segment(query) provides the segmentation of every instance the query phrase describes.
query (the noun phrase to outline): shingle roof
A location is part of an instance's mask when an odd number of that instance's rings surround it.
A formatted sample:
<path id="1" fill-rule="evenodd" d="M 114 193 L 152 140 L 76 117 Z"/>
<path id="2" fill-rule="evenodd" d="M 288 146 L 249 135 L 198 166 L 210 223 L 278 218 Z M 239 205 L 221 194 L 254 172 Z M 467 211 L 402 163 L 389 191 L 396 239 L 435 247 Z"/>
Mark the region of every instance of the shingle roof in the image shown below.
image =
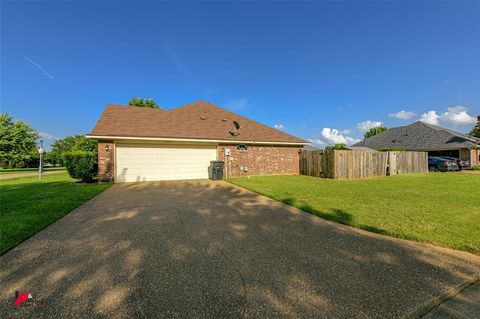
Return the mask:
<path id="1" fill-rule="evenodd" d="M 96 136 L 139 137 L 156 138 L 210 139 L 214 140 L 237 141 L 303 143 L 309 143 L 304 140 L 262 124 L 204 101 L 198 101 L 187 105 L 169 110 L 116 105 L 108 105 L 101 116 L 93 130 L 89 135 Z M 234 128 L 233 120 L 240 124 L 239 134 L 235 136 L 230 133 Z"/>
<path id="2" fill-rule="evenodd" d="M 418 121 L 409 125 L 392 128 L 357 143 L 353 146 L 369 147 L 374 149 L 389 148 L 404 148 L 407 150 L 427 150 L 457 148 L 466 148 L 479 147 L 477 139 L 455 131 Z"/>

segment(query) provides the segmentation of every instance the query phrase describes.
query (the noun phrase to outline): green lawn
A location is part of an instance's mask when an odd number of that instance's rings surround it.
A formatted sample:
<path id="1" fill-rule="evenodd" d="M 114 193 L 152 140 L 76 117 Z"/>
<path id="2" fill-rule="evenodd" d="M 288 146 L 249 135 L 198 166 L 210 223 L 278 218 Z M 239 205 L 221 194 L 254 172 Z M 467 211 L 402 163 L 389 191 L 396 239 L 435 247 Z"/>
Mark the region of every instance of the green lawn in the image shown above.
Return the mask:
<path id="1" fill-rule="evenodd" d="M 38 168 L 15 168 L 11 169 L 0 169 L 0 175 L 5 174 L 21 173 L 26 172 L 38 172 Z M 64 170 L 67 168 L 63 167 L 47 167 L 49 168 L 44 168 L 44 171 L 51 171 Z"/>
<path id="2" fill-rule="evenodd" d="M 480 175 L 451 173 L 437 173 L 433 174 L 401 175 L 374 179 L 345 181 L 324 179 L 305 176 L 274 176 L 243 178 L 231 178 L 230 182 L 327 219 L 370 231 L 406 239 L 414 240 L 471 252 L 480 256 Z"/>
<path id="3" fill-rule="evenodd" d="M 36 177 L 27 177 L 0 181 L 0 206 L 1 210 L 0 219 L 0 255 L 17 245 L 68 213 L 88 200 L 109 187 L 109 184 L 79 184 L 66 173 L 58 173 L 60 174 L 46 175 L 41 181 Z"/>

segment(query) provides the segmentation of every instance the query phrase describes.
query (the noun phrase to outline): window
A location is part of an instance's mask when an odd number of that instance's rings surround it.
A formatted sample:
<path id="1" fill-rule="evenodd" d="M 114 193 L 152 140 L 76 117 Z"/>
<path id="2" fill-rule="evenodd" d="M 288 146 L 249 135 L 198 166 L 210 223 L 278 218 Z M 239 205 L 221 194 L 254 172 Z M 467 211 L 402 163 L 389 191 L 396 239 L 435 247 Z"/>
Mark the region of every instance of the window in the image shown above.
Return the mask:
<path id="1" fill-rule="evenodd" d="M 247 146 L 243 144 L 239 144 L 236 149 L 239 151 L 247 151 L 248 149 L 248 147 Z"/>

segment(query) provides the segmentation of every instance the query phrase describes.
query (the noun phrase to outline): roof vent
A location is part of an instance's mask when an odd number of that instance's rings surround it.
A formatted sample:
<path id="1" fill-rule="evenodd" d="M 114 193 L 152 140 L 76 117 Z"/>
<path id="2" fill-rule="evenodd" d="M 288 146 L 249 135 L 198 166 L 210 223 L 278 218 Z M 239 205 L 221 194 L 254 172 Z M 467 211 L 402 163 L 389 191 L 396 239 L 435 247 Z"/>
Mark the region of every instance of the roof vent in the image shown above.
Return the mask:
<path id="1" fill-rule="evenodd" d="M 201 120 L 205 120 L 207 118 L 205 116 L 201 116 L 200 118 Z"/>
<path id="2" fill-rule="evenodd" d="M 228 120 L 224 118 L 223 119 L 222 117 L 222 121 L 225 122 Z"/>

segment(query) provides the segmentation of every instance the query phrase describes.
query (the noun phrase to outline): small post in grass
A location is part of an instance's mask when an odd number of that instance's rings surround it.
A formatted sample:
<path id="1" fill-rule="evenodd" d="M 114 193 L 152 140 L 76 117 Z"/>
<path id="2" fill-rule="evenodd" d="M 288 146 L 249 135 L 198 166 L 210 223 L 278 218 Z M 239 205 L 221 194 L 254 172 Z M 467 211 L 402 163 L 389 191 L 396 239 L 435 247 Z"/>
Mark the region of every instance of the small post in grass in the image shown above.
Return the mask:
<path id="1" fill-rule="evenodd" d="M 43 142 L 41 139 L 40 143 L 40 147 L 39 145 L 38 151 L 40 156 L 39 161 L 39 179 L 42 179 L 43 167 L 43 157 L 44 151 L 43 146 Z"/>

